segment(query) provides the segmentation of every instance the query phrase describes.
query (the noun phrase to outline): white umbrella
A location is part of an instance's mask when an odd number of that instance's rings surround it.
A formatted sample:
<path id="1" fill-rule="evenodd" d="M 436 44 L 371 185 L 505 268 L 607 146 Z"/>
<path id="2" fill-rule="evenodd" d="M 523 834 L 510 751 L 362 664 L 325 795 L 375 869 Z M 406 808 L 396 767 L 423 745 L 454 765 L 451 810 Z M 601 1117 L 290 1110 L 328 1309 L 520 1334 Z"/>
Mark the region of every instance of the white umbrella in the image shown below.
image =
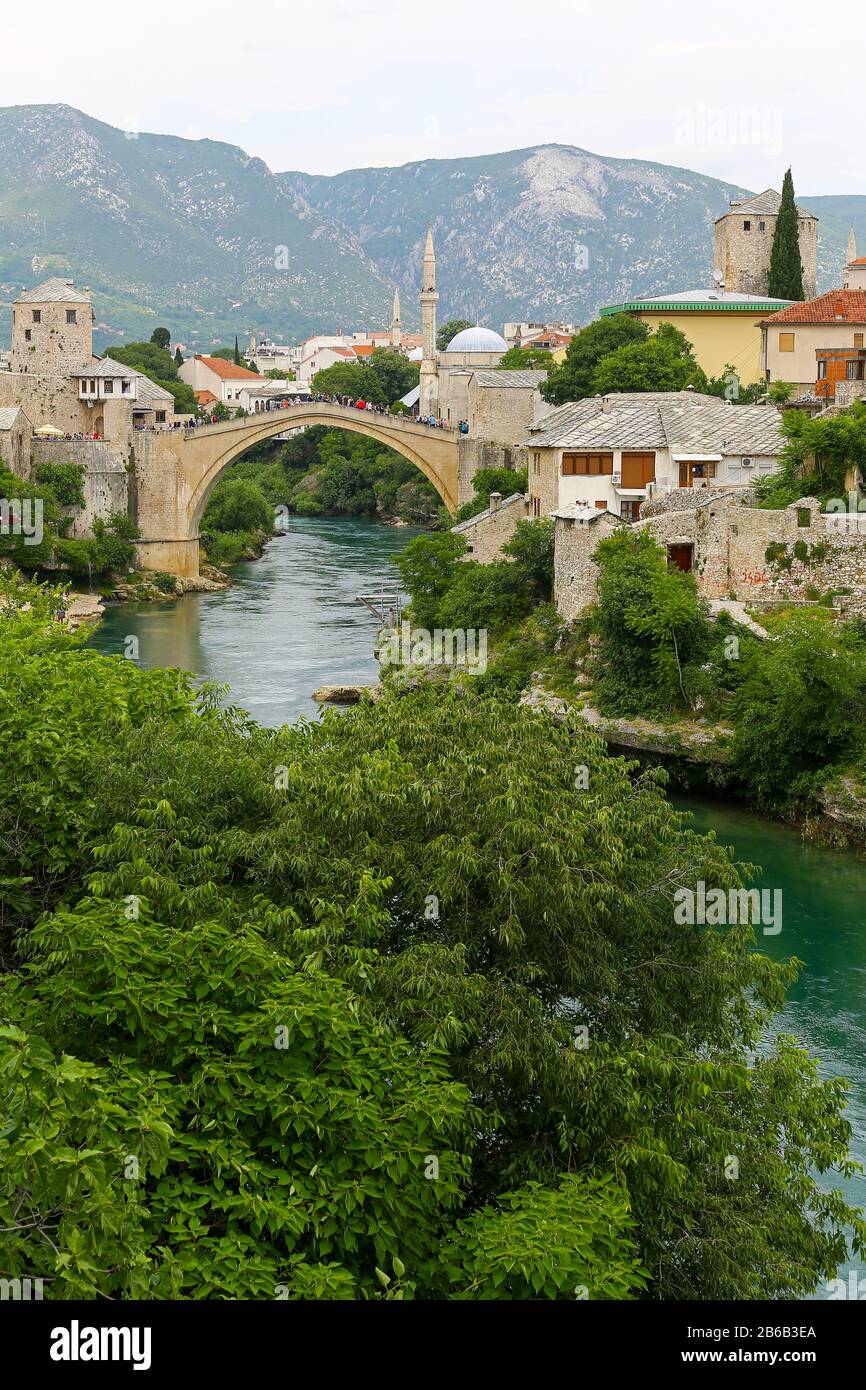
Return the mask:
<path id="1" fill-rule="evenodd" d="M 63 437 L 64 431 L 52 425 L 48 424 L 36 429 L 34 433 L 39 436 Z"/>

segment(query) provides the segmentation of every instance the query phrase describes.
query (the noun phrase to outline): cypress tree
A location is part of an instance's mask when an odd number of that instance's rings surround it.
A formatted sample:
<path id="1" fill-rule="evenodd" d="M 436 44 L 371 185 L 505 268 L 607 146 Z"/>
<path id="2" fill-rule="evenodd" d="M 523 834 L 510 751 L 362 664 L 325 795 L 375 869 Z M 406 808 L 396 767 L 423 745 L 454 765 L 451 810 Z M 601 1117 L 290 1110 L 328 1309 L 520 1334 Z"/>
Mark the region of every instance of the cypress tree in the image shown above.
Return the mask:
<path id="1" fill-rule="evenodd" d="M 790 167 L 784 177 L 780 206 L 777 218 L 769 268 L 768 293 L 774 297 L 792 300 L 804 300 L 803 271 L 799 245 L 799 219 L 794 197 L 794 188 Z"/>
<path id="2" fill-rule="evenodd" d="M 183 357 L 181 351 L 177 346 L 174 360 L 177 367 L 183 366 Z"/>
<path id="3" fill-rule="evenodd" d="M 234 351 L 233 358 L 234 365 L 241 366 L 241 359 L 239 351 L 238 339 L 235 335 Z"/>

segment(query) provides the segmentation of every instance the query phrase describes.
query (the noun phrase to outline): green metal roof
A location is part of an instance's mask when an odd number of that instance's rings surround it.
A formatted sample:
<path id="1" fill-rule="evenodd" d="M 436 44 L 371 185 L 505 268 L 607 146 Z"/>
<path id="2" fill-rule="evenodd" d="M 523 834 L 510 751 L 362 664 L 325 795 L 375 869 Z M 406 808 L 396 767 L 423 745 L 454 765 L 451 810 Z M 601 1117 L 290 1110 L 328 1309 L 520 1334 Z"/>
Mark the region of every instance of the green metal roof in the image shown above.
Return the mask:
<path id="1" fill-rule="evenodd" d="M 627 301 L 621 304 L 608 306 L 599 309 L 599 317 L 611 316 L 620 312 L 653 312 L 661 310 L 671 312 L 703 311 L 740 313 L 775 312 L 788 307 L 792 301 L 778 299 L 760 298 L 729 301 L 718 299 L 692 299 L 659 297 L 654 299 Z"/>

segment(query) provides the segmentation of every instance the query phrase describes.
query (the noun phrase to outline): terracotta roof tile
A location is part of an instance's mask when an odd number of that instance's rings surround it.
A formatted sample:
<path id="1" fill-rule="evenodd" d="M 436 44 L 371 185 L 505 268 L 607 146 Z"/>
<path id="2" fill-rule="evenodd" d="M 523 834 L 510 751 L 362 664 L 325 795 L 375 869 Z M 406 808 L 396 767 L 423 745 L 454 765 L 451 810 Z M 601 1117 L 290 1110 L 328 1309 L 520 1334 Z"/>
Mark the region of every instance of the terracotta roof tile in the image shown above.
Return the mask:
<path id="1" fill-rule="evenodd" d="M 765 319 L 763 323 L 774 326 L 787 323 L 816 324 L 830 324 L 844 322 L 861 324 L 866 323 L 866 289 L 838 289 L 801 303 L 797 303 Z"/>
<path id="2" fill-rule="evenodd" d="M 258 374 L 224 359 L 204 355 L 196 354 L 196 359 L 201 361 L 220 378 L 224 380 L 233 380 L 240 379 L 261 380 Z"/>

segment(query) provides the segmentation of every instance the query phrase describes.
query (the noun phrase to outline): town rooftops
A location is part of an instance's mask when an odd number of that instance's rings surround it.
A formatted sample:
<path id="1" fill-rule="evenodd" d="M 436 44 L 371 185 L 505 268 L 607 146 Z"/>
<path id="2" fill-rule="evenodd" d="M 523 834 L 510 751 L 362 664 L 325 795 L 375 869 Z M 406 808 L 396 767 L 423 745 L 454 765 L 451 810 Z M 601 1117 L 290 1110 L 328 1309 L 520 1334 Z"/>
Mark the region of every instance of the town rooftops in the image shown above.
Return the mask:
<path id="1" fill-rule="evenodd" d="M 763 321 L 769 326 L 788 324 L 813 324 L 866 323 L 866 289 L 835 289 L 808 301 L 794 303 L 789 307 Z"/>
<path id="2" fill-rule="evenodd" d="M 790 300 L 715 289 L 710 290 L 696 289 L 632 300 L 601 308 L 599 312 L 600 316 L 610 316 L 618 312 L 634 312 L 662 310 L 676 312 L 703 311 L 762 313 L 773 313 L 791 304 Z"/>
<path id="3" fill-rule="evenodd" d="M 567 404 L 541 418 L 530 430 L 525 443 L 529 448 L 559 448 L 582 451 L 647 450 L 669 449 L 673 455 L 686 454 L 721 457 L 727 454 L 778 456 L 784 443 L 780 425 L 780 413 L 772 406 L 739 406 L 716 397 L 688 391 L 611 394 Z"/>
<path id="4" fill-rule="evenodd" d="M 721 215 L 726 216 L 732 213 L 739 215 L 746 213 L 774 216 L 778 214 L 781 203 L 781 194 L 771 187 L 760 193 L 740 199 L 731 200 L 728 213 Z M 815 217 L 798 203 L 796 209 L 799 216 L 804 217 Z"/>
<path id="5" fill-rule="evenodd" d="M 67 302 L 87 304 L 91 305 L 91 297 L 89 292 L 79 290 L 75 288 L 71 280 L 56 277 L 52 277 L 30 290 L 23 289 L 14 303 L 38 303 Z"/>
<path id="6" fill-rule="evenodd" d="M 485 388 L 527 389 L 537 389 L 547 376 L 547 370 L 476 370 L 473 374 L 478 385 Z"/>
<path id="7" fill-rule="evenodd" d="M 261 380 L 259 374 L 237 365 L 222 358 L 196 354 L 196 360 L 199 360 L 219 377 L 224 380 L 236 380 L 240 379 Z"/>

